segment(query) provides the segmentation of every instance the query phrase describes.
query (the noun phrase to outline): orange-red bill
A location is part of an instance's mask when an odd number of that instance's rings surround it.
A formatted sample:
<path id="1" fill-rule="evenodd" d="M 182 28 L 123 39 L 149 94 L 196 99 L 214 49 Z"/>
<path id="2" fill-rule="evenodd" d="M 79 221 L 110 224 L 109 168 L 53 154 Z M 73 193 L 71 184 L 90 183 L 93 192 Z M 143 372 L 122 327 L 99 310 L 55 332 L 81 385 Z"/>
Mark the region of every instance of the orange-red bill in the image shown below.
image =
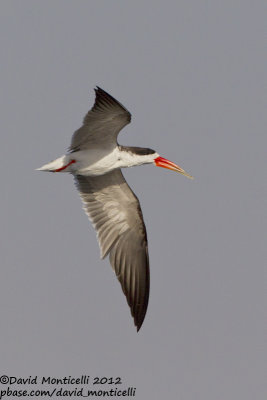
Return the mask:
<path id="1" fill-rule="evenodd" d="M 165 168 L 178 172 L 187 177 L 191 179 L 193 179 L 193 178 L 190 174 L 186 173 L 183 169 L 174 163 L 162 157 L 157 157 L 154 161 L 154 162 L 156 166 Z"/>

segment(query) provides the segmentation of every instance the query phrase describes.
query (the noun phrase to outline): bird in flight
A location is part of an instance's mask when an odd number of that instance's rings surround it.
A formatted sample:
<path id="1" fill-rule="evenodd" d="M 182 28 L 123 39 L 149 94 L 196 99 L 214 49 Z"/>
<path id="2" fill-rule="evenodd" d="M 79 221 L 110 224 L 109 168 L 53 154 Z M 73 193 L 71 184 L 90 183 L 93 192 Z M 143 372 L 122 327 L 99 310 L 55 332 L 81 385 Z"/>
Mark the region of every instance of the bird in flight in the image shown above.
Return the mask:
<path id="1" fill-rule="evenodd" d="M 95 102 L 92 108 L 84 117 L 83 124 L 73 135 L 68 153 L 43 166 L 37 170 L 55 172 L 70 172 L 73 176 L 85 210 L 96 231 L 102 258 L 109 256 L 110 263 L 121 285 L 131 311 L 137 331 L 141 328 L 147 309 L 149 296 L 150 278 L 147 236 L 139 201 L 127 183 L 120 169 L 145 164 L 151 164 L 178 172 L 190 178 L 193 178 L 176 164 L 162 157 L 154 150 L 146 148 L 122 146 L 117 143 L 117 137 L 121 129 L 131 122 L 131 115 L 125 107 L 101 88 L 97 87 L 95 91 Z"/>

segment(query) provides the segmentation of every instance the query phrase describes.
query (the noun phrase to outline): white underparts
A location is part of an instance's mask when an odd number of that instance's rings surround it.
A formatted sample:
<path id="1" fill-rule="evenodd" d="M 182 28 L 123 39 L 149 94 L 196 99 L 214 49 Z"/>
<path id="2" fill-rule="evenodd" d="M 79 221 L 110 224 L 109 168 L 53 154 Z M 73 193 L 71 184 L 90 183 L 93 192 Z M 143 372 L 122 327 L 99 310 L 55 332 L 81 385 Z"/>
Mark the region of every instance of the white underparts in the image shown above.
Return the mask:
<path id="1" fill-rule="evenodd" d="M 102 175 L 117 168 L 121 168 L 135 166 L 153 162 L 159 155 L 156 153 L 144 155 L 139 155 L 126 151 L 122 151 L 116 146 L 111 152 L 110 149 L 100 149 L 84 150 L 71 153 L 58 158 L 48 163 L 37 169 L 37 170 L 54 172 L 57 170 L 61 170 L 58 172 L 67 172 L 87 176 L 93 176 Z M 69 164 L 72 160 L 76 161 L 63 169 L 63 167 Z"/>

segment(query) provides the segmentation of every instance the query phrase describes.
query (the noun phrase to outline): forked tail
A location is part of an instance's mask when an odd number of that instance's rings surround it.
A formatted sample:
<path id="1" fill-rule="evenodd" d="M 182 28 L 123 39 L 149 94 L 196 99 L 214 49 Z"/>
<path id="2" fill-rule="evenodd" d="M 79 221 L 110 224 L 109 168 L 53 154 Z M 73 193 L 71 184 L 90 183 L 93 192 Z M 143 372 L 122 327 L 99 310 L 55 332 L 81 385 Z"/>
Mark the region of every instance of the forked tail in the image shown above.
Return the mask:
<path id="1" fill-rule="evenodd" d="M 70 156 L 68 155 L 64 155 L 46 164 L 41 167 L 36 169 L 37 170 L 41 171 L 58 172 L 68 172 L 66 169 L 66 168 L 75 161 L 73 160 L 72 159 L 70 163 Z"/>

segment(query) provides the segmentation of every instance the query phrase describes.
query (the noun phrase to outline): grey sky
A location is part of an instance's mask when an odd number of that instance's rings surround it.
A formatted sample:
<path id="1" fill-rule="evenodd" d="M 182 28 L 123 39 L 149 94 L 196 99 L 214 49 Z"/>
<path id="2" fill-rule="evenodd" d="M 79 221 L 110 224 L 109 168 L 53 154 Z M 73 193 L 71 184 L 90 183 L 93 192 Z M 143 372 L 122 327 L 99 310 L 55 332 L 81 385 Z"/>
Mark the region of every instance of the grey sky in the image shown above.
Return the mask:
<path id="1" fill-rule="evenodd" d="M 23 376 L 41 374 L 60 377 L 66 375 L 121 376 L 125 386 L 136 386 L 136 399 L 223 400 L 264 399 L 264 370 L 267 366 L 263 348 L 264 314 L 264 287 L 266 195 L 266 113 L 263 102 L 264 73 L 267 64 L 263 49 L 264 1 L 235 1 L 70 1 L 2 0 L 0 8 L 1 74 L 1 163 L 2 167 L 0 317 L 1 324 L 0 373 Z M 124 297 L 107 260 L 101 261 L 94 231 L 84 213 L 70 175 L 35 172 L 35 168 L 65 153 L 73 132 L 81 125 L 82 117 L 93 104 L 95 84 L 102 87 L 126 106 L 132 114 L 132 123 L 120 133 L 120 144 L 149 147 L 181 166 L 196 178 L 192 181 L 169 171 L 148 166 L 122 171 L 140 200 L 148 233 L 151 270 L 151 293 L 148 311 L 143 327 L 137 335 Z"/>

